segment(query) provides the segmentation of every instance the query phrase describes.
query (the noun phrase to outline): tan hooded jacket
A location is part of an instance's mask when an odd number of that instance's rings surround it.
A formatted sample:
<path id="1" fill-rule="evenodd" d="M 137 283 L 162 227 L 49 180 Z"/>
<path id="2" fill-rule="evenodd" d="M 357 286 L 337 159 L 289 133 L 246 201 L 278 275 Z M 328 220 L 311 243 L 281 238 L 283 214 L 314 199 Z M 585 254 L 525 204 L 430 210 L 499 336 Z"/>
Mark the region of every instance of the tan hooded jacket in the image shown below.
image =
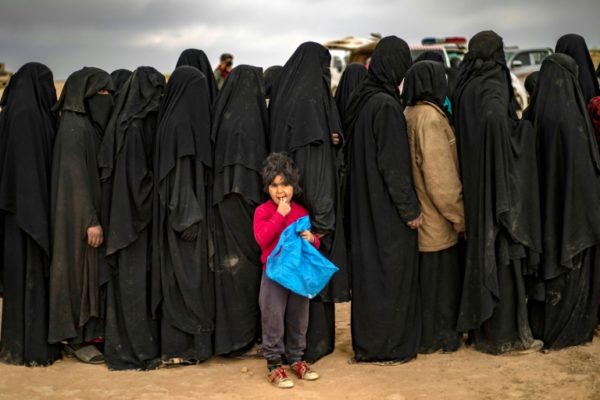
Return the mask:
<path id="1" fill-rule="evenodd" d="M 464 210 L 455 135 L 453 130 L 444 112 L 435 104 L 428 102 L 420 102 L 413 106 L 406 107 L 405 114 L 412 161 L 412 172 L 414 184 L 419 201 L 423 216 L 423 223 L 418 230 L 419 252 L 435 252 L 449 248 L 458 242 L 458 233 L 464 231 Z"/>

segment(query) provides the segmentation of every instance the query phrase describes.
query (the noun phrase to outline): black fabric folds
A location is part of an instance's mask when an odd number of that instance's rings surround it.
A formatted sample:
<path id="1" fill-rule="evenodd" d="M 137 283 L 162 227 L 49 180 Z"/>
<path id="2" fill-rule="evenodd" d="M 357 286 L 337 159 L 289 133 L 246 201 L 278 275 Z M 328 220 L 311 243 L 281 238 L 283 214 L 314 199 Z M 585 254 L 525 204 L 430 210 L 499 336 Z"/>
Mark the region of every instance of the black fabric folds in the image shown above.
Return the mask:
<path id="1" fill-rule="evenodd" d="M 52 73 L 44 64 L 28 63 L 21 67 L 11 79 L 3 94 L 0 104 L 2 111 L 0 115 L 0 232 L 0 279 L 4 284 L 1 337 L 0 342 L 0 360 L 11 364 L 28 365 L 48 365 L 60 358 L 60 349 L 55 345 L 48 344 L 48 275 L 50 260 L 50 178 L 52 151 L 56 130 L 56 120 L 51 108 L 57 102 Z"/>
<path id="2" fill-rule="evenodd" d="M 133 72 L 127 69 L 118 69 L 116 70 L 115 70 L 110 73 L 116 95 L 118 93 L 125 83 L 131 76 Z"/>
<path id="3" fill-rule="evenodd" d="M 265 98 L 270 98 L 272 88 L 279 76 L 283 67 L 279 65 L 273 65 L 266 69 L 263 74 L 265 93 Z"/>
<path id="4" fill-rule="evenodd" d="M 492 31 L 484 31 L 475 35 L 469 43 L 469 52 L 462 63 L 455 94 L 455 122 L 463 187 L 467 240 L 465 275 L 458 324 L 458 331 L 477 330 L 474 344 L 479 350 L 496 353 L 529 348 L 533 342 L 527 319 L 523 274 L 535 274 L 541 251 L 541 230 L 535 150 L 535 137 L 531 124 L 517 119 L 511 105 L 512 92 L 510 76 L 505 63 L 502 38 Z"/>
<path id="5" fill-rule="evenodd" d="M 443 66 L 441 63 L 434 61 L 421 61 L 415 63 L 407 72 L 401 97 L 404 104 L 413 106 L 419 101 L 428 101 L 443 109 L 444 102 L 448 93 L 448 85 Z"/>
<path id="6" fill-rule="evenodd" d="M 116 106 L 103 139 L 98 157 L 103 197 L 103 226 L 105 226 L 106 258 L 111 268 L 111 277 L 108 285 L 105 348 L 105 358 L 110 369 L 147 369 L 155 367 L 159 358 L 158 327 L 151 315 L 149 282 L 150 260 L 150 224 L 152 216 L 153 166 L 152 162 L 157 119 L 161 95 L 165 85 L 164 76 L 152 67 L 138 67 L 116 96 Z"/>
<path id="7" fill-rule="evenodd" d="M 599 276 L 597 246 L 600 241 L 600 210 L 597 206 L 600 199 L 600 158 L 593 128 L 588 116 L 585 101 L 579 85 L 576 61 L 564 54 L 557 53 L 547 57 L 542 64 L 537 85 L 526 117 L 534 124 L 537 140 L 543 227 L 543 252 L 540 275 L 546 284 L 543 338 L 546 347 L 554 349 L 581 344 L 592 340 L 596 319 Z"/>
<path id="8" fill-rule="evenodd" d="M 215 329 L 215 354 L 230 354 L 246 349 L 260 337 L 260 312 L 258 304 L 258 295 L 262 273 L 260 250 L 253 236 L 253 211 L 264 199 L 260 174 L 262 162 L 267 153 L 268 116 L 264 97 L 261 68 L 241 65 L 234 68 L 228 76 L 214 104 L 212 135 L 214 154 L 213 205 L 214 209 L 215 279 L 216 312 Z"/>
<path id="9" fill-rule="evenodd" d="M 207 80 L 211 104 L 215 100 L 219 90 L 218 89 L 211 65 L 207 56 L 203 50 L 195 49 L 186 49 L 181 54 L 177 62 L 176 67 L 185 66 L 190 66 L 195 68 L 202 72 Z"/>
<path id="10" fill-rule="evenodd" d="M 152 273 L 152 310 L 161 317 L 161 350 L 163 359 L 180 358 L 190 361 L 202 361 L 211 356 L 213 351 L 212 336 L 214 329 L 214 289 L 213 272 L 209 266 L 209 238 L 208 209 L 210 204 L 209 179 L 212 173 L 210 95 L 207 77 L 197 69 L 189 66 L 181 66 L 174 71 L 167 85 L 160 109 L 154 156 L 154 177 Z"/>
<path id="11" fill-rule="evenodd" d="M 374 51 L 367 79 L 353 93 L 345 120 L 350 137 L 349 170 L 349 214 L 352 269 L 352 342 L 356 361 L 381 361 L 404 362 L 413 359 L 417 354 L 421 328 L 418 289 L 418 252 L 417 233 L 405 224 L 419 216 L 420 209 L 412 181 L 410 152 L 403 110 L 398 94 L 398 86 L 412 63 L 408 45 L 402 39 L 391 36 L 381 39 Z"/>
<path id="12" fill-rule="evenodd" d="M 555 52 L 566 54 L 574 59 L 578 66 L 578 77 L 584 99 L 587 106 L 592 97 L 600 96 L 600 89 L 597 77 L 595 76 L 593 63 L 585 40 L 582 36 L 575 34 L 566 34 L 559 38 L 556 44 Z"/>
<path id="13" fill-rule="evenodd" d="M 301 44 L 284 66 L 277 80 L 273 86 L 269 107 L 270 119 L 270 151 L 275 152 L 287 152 L 299 168 L 302 179 L 303 194 L 301 200 L 313 218 L 311 222 L 316 230 L 324 233 L 333 231 L 335 227 L 335 198 L 336 188 L 335 155 L 331 140 L 331 132 L 340 132 L 339 119 L 330 91 L 330 80 L 329 69 L 330 55 L 327 49 L 317 43 L 308 42 Z M 306 158 L 303 152 L 310 152 L 310 158 Z"/>
<path id="14" fill-rule="evenodd" d="M 349 100 L 354 89 L 359 86 L 368 75 L 366 67 L 362 64 L 358 63 L 352 63 L 346 67 L 340 79 L 335 95 L 335 100 L 339 114 L 343 118 Z"/>
<path id="15" fill-rule="evenodd" d="M 96 111 L 88 102 L 100 90 L 113 90 L 110 75 L 101 69 L 85 67 L 69 75 L 56 108 L 61 114 L 60 121 L 53 152 L 51 198 L 52 257 L 50 271 L 50 301 L 49 342 L 53 343 L 68 340 L 76 344 L 103 336 L 104 292 L 100 287 L 109 280 L 99 261 L 101 249 L 91 247 L 87 243 L 87 228 L 101 224 L 101 193 L 97 159 L 97 153 L 100 146 L 103 130 L 92 121 L 91 115 Z"/>

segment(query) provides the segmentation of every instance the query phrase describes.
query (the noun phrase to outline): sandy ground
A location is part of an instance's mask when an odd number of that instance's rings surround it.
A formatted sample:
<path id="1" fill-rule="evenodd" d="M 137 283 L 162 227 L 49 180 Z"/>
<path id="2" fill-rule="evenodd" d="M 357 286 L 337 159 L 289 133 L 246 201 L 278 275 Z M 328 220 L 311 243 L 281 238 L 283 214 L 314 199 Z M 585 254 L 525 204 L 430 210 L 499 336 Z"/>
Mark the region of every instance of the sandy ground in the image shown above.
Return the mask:
<path id="1" fill-rule="evenodd" d="M 258 359 L 227 359 L 216 357 L 201 365 L 163 369 L 147 372 L 113 372 L 102 366 L 85 365 L 69 357 L 46 368 L 28 368 L 0 364 L 0 399 L 253 399 L 382 399 L 386 400 L 427 399 L 600 399 L 600 341 L 597 337 L 592 345 L 576 347 L 547 354 L 540 353 L 516 356 L 491 356 L 464 348 L 453 354 L 424 355 L 407 364 L 395 366 L 378 366 L 367 364 L 351 364 L 350 318 L 348 303 L 337 307 L 337 345 L 334 353 L 314 365 L 322 377 L 316 382 L 297 381 L 293 389 L 278 389 L 267 383 L 265 376 L 265 361 Z"/>

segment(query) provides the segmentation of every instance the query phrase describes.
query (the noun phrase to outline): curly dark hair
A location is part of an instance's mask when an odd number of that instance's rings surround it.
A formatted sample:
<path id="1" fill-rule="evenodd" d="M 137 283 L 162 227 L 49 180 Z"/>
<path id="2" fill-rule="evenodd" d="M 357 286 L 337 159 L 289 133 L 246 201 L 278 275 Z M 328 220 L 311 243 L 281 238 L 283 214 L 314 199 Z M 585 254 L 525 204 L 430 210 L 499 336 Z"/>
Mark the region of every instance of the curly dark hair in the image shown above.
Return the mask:
<path id="1" fill-rule="evenodd" d="M 282 177 L 284 182 L 294 187 L 294 196 L 295 196 L 301 193 L 300 180 L 300 174 L 293 160 L 288 157 L 286 153 L 282 152 L 275 152 L 268 155 L 263 162 L 263 165 L 261 173 L 265 192 L 268 192 L 269 185 L 271 184 L 278 175 Z"/>

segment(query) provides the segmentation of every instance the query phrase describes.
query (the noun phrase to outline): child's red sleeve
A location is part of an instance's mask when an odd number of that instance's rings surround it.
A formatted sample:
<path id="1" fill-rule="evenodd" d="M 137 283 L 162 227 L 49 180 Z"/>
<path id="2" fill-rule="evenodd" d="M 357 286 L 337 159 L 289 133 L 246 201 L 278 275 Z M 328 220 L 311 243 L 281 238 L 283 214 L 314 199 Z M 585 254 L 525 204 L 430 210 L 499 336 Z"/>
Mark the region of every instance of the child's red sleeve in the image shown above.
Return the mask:
<path id="1" fill-rule="evenodd" d="M 258 244 L 261 248 L 265 248 L 277 238 L 284 229 L 285 217 L 278 212 L 274 212 L 271 216 L 268 211 L 260 207 L 256 209 L 254 217 L 254 222 L 253 226 L 255 239 Z"/>

